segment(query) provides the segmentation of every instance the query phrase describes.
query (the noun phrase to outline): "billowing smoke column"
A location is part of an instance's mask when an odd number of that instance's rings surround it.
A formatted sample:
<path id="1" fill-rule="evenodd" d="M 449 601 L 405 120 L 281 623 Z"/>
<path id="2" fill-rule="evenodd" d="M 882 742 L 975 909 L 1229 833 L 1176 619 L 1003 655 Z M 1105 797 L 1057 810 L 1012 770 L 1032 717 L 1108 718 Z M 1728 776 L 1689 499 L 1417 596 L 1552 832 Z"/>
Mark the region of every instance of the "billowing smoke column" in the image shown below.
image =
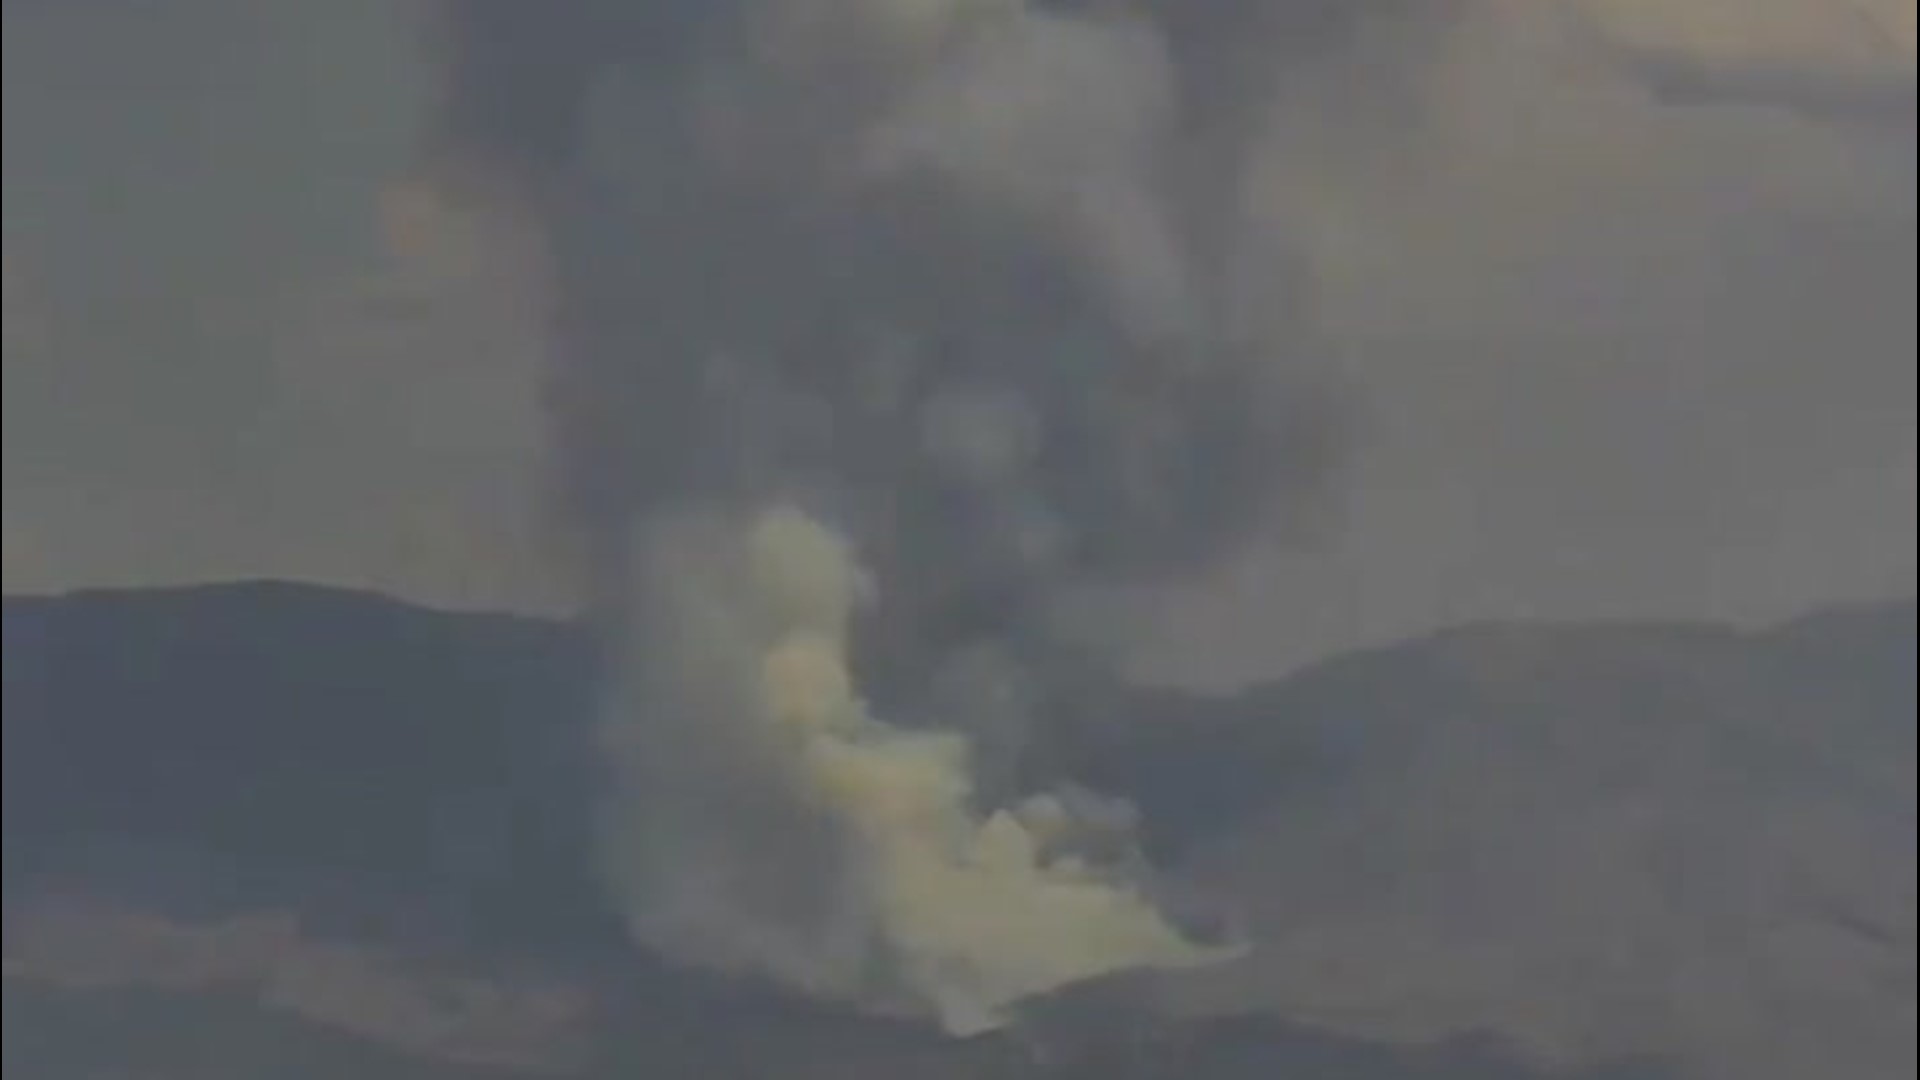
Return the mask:
<path id="1" fill-rule="evenodd" d="M 1232 950 L 1198 942 L 1163 913 L 1128 836 L 1127 808 L 1075 789 L 1048 791 L 1035 777 L 1028 735 L 1064 693 L 1045 613 L 1062 588 L 1165 571 L 1218 555 L 1231 539 L 1303 513 L 1332 455 L 1327 403 L 1295 376 L 1304 344 L 1283 252 L 1242 240 L 1235 210 L 1246 145 L 1289 46 L 1310 52 L 1347 27 L 1345 0 L 1298 3 L 1037 4 L 1003 0 L 550 1 L 468 0 L 439 7 L 448 91 L 436 148 L 449 176 L 492 182 L 492 197 L 536 224 L 546 250 L 538 273 L 554 307 L 555 401 L 571 520 L 583 530 L 614 661 L 604 732 L 612 782 L 603 835 L 607 876 L 639 940 L 658 951 L 866 1007 L 931 1015 L 956 1032 L 992 1027 L 1018 999 L 1123 969 L 1203 964 Z"/>

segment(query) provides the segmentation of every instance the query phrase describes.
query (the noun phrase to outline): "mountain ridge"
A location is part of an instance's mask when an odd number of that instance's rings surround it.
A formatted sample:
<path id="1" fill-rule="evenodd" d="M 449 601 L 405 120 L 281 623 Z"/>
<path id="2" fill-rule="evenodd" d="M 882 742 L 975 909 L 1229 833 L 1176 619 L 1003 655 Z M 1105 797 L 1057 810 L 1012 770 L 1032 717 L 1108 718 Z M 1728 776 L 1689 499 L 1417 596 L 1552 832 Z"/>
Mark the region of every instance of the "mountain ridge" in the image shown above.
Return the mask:
<path id="1" fill-rule="evenodd" d="M 1671 1027 L 1658 1004 L 1626 1009 L 1577 993 L 1550 1009 L 1522 1008 L 1543 957 L 1578 957 L 1600 920 L 1536 881 L 1572 849 L 1614 853 L 1553 871 L 1632 898 L 1620 932 L 1659 942 L 1726 911 L 1730 894 L 1703 877 L 1668 904 L 1665 879 L 1715 845 L 1743 851 L 1740 874 L 1779 861 L 1794 828 L 1810 834 L 1790 860 L 1826 884 L 1824 922 L 1876 947 L 1819 943 L 1814 988 L 1786 995 L 1806 1013 L 1832 997 L 1880 1017 L 1863 1029 L 1821 1022 L 1869 1051 L 1833 1075 L 1879 1077 L 1911 1022 L 1911 959 L 1889 969 L 1889 997 L 1862 996 L 1860 973 L 1912 938 L 1911 851 L 1874 870 L 1911 828 L 1912 603 L 1824 611 L 1756 632 L 1693 624 L 1466 627 L 1331 660 L 1239 694 L 1214 697 L 1116 685 L 1058 743 L 1062 772 L 1140 804 L 1155 853 L 1195 887 L 1235 899 L 1261 938 L 1259 965 L 1145 990 L 1155 1047 L 1112 1062 L 1113 1013 L 1067 1001 L 1036 1029 L 1054 1060 L 1005 1050 L 1004 1075 L 1159 1075 L 1239 1045 L 1255 1064 L 1343 1045 L 1384 1076 L 1446 1076 L 1470 1046 L 1480 1075 L 1546 1076 L 1619 1066 L 1621 1075 L 1718 1077 L 1751 1063 L 1728 1039 Z M 784 1031 L 825 1060 L 892 1037 L 701 985 L 635 956 L 601 897 L 591 851 L 593 654 L 580 630 L 531 616 L 442 612 L 366 594 L 279 582 L 113 591 L 6 600 L 6 868 L 10 964 L 50 887 L 130 905 L 141 918 L 200 928 L 247 913 L 292 912 L 300 950 L 364 941 L 461 964 L 563 971 L 594 1001 L 709 999 Z M 1511 948 L 1461 952 L 1476 904 L 1510 921 Z M 1723 825 L 1775 800 L 1783 826 L 1733 845 Z M 1574 984 L 1670 987 L 1655 958 Z M 1741 1011 L 1675 999 L 1671 1009 L 1741 1031 Z M 1638 805 L 1686 843 L 1621 824 L 1613 805 Z M 1806 843 L 1863 854 L 1806 858 Z M 1400 1002 L 1397 978 L 1431 1001 Z M 47 992 L 8 978 L 9 997 Z M 1532 832 L 1501 815 L 1553 823 Z"/>

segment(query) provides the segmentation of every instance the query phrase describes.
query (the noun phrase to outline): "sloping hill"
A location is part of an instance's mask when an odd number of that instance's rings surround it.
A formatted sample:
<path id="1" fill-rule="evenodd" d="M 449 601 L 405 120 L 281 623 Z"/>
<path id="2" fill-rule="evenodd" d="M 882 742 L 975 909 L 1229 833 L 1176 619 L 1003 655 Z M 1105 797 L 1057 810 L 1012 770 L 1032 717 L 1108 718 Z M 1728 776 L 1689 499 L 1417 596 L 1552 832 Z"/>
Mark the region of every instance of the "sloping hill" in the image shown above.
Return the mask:
<path id="1" fill-rule="evenodd" d="M 1164 809 L 1200 805 L 1182 792 L 1210 792 L 1213 821 L 1186 821 L 1187 871 L 1214 891 L 1237 898 L 1262 947 L 1250 960 L 1184 986 L 1190 1005 L 1239 1010 L 1254 1004 L 1373 1036 L 1423 1037 L 1484 1023 L 1552 1057 L 1579 1061 L 1598 1051 L 1675 1054 L 1711 1077 L 1906 1076 L 1914 1065 L 1915 910 L 1914 611 L 1907 606 L 1827 614 L 1753 636 L 1697 626 L 1477 627 L 1338 662 L 1227 707 L 1184 764 L 1146 779 Z M 1294 774 L 1304 760 L 1310 775 L 1283 785 L 1260 779 Z M 1237 762 L 1238 778 L 1223 783 L 1220 763 Z"/>
<path id="2" fill-rule="evenodd" d="M 5 618 L 5 855 L 9 879 L 31 869 L 85 877 L 111 876 L 186 911 L 300 897 L 317 918 L 397 917 L 396 897 L 407 897 L 412 926 L 499 939 L 594 923 L 587 843 L 589 655 L 575 634 L 551 623 L 514 617 L 446 615 L 362 595 L 278 583 L 6 601 Z"/>
<path id="3" fill-rule="evenodd" d="M 106 1009 L 187 1007 L 172 996 L 207 993 L 242 1028 L 257 1000 L 343 1036 L 338 998 L 302 999 L 298 974 L 319 964 L 358 999 L 392 1002 L 385 1019 L 348 1019 L 358 1038 L 448 1052 L 449 1036 L 396 1037 L 392 1015 L 420 1016 L 413 1027 L 456 1030 L 475 1016 L 419 1001 L 503 1000 L 499 988 L 555 979 L 586 1005 L 590 1061 L 647 1061 L 661 1075 L 911 1075 L 1535 1077 L 1497 1047 L 1506 1038 L 1568 1065 L 1671 1054 L 1699 1077 L 1890 1077 L 1911 1069 L 1914 1022 L 1914 606 L 1827 612 L 1760 634 L 1689 625 L 1476 626 L 1333 662 L 1228 699 L 1115 687 L 1059 744 L 1067 771 L 1142 803 L 1157 850 L 1190 882 L 1239 906 L 1259 947 L 1234 968 L 1157 986 L 1146 996 L 1185 1021 L 1049 1010 L 1017 1037 L 961 1045 L 661 969 L 632 954 L 597 896 L 588 842 L 591 655 L 577 633 L 533 619 L 428 612 L 364 595 L 262 584 L 6 601 L 5 840 L 10 1008 Z M 244 964 L 194 987 L 140 972 L 196 950 L 181 933 L 267 912 L 294 922 Z M 106 898 L 148 929 L 86 964 L 119 965 L 121 990 L 54 977 L 80 963 L 55 940 L 107 940 L 45 915 L 64 896 Z M 556 1024 L 554 1060 L 569 1060 L 578 1025 Z"/>

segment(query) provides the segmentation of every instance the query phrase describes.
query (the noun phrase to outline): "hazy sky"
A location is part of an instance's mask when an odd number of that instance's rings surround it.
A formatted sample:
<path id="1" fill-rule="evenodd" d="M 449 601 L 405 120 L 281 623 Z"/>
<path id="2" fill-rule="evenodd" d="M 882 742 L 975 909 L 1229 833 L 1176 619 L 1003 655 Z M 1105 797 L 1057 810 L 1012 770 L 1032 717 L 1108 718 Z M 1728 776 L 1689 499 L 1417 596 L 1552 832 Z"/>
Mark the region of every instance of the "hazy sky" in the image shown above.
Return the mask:
<path id="1" fill-rule="evenodd" d="M 1471 617 L 1621 615 L 1772 617 L 1831 600 L 1913 594 L 1915 572 L 1915 258 L 1913 0 L 1478 0 L 1443 26 L 1394 24 L 1303 77 L 1276 108 L 1257 200 L 1307 254 L 1322 329 L 1354 383 L 1364 414 L 1345 512 L 1312 551 L 1267 551 L 1172 594 L 1133 642 L 1162 669 L 1196 677 L 1239 677 L 1339 647 Z M 180 0 L 167 4 L 7 2 L 5 19 L 5 574 L 9 591 L 271 575 L 368 585 L 457 606 L 553 605 L 556 574 L 539 541 L 543 482 L 538 351 L 510 287 L 444 244 L 416 252 L 396 180 L 407 167 L 424 85 L 399 5 L 380 0 Z"/>

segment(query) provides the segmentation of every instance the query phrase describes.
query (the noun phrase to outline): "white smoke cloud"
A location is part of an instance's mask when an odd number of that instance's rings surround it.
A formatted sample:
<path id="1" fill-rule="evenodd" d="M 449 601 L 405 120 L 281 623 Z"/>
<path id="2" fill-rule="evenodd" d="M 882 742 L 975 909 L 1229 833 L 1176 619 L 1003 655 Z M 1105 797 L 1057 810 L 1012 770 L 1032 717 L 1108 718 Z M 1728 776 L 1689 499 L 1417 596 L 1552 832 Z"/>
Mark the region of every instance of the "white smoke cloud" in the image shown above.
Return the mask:
<path id="1" fill-rule="evenodd" d="M 653 530 L 643 559 L 649 570 L 646 646 L 632 663 L 647 675 L 609 703 L 608 736 L 619 799 L 607 823 L 609 871 L 637 935 L 650 947 L 700 963 L 761 976 L 867 1008 L 932 1014 L 953 1034 L 972 1034 L 1004 1022 L 1008 1006 L 1037 993 L 1122 970 L 1194 966 L 1229 958 L 1235 950 L 1192 943 L 1156 910 L 1123 838 L 1132 821 L 1126 809 L 1078 790 L 1032 796 L 1008 807 L 983 806 L 973 781 L 968 740 L 954 731 L 895 727 L 867 711 L 848 663 L 848 630 L 869 585 L 841 538 L 796 509 L 777 507 L 760 514 L 676 523 Z"/>
<path id="2" fill-rule="evenodd" d="M 1630 69 L 1680 97 L 1767 105 L 1840 116 L 1911 116 L 1914 108 L 1916 4 L 1907 0 L 1565 0 L 1590 33 Z"/>

